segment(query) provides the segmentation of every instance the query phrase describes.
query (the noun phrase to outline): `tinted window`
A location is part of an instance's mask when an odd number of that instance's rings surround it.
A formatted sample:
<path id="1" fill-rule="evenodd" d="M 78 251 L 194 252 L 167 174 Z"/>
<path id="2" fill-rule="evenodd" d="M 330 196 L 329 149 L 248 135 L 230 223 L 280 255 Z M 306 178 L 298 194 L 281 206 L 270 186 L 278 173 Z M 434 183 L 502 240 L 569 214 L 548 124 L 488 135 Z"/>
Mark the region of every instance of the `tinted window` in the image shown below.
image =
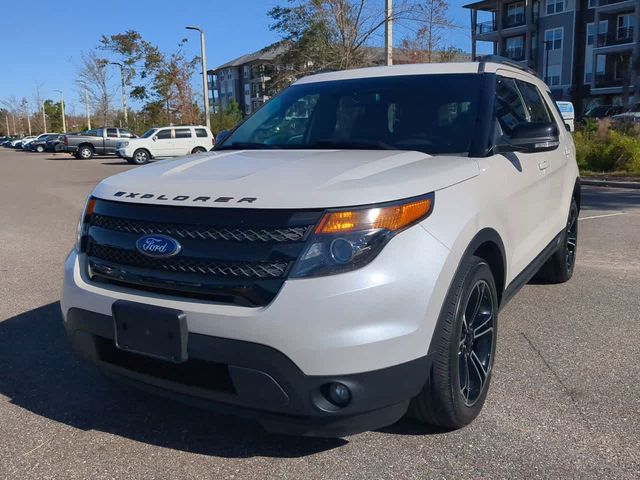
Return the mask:
<path id="1" fill-rule="evenodd" d="M 116 137 L 118 136 L 117 131 L 117 129 L 113 128 L 108 128 L 106 129 L 107 133 L 107 137 Z"/>
<path id="2" fill-rule="evenodd" d="M 136 136 L 130 132 L 129 131 L 124 129 L 120 129 L 120 137 L 127 138 L 132 138 Z"/>
<path id="3" fill-rule="evenodd" d="M 197 138 L 198 137 L 208 137 L 208 134 L 206 129 L 202 128 L 196 128 L 195 130 Z"/>
<path id="4" fill-rule="evenodd" d="M 481 76 L 476 74 L 431 74 L 381 77 L 311 83 L 292 86 L 270 101 L 242 124 L 222 142 L 218 149 L 241 148 L 306 148 L 311 149 L 336 148 L 417 150 L 431 154 L 455 153 L 466 154 L 473 137 L 478 109 Z"/>
<path id="5" fill-rule="evenodd" d="M 175 138 L 190 138 L 192 137 L 191 130 L 188 128 L 176 128 L 175 131 Z"/>
<path id="6" fill-rule="evenodd" d="M 158 133 L 155 134 L 158 139 L 170 139 L 171 137 L 171 129 L 163 129 L 156 132 Z"/>
<path id="7" fill-rule="evenodd" d="M 527 109 L 531 122 L 550 122 L 549 112 L 541 95 L 536 86 L 522 81 L 517 81 L 518 87 L 519 87 Z"/>
<path id="8" fill-rule="evenodd" d="M 147 130 L 142 136 L 141 138 L 147 138 L 152 137 L 157 130 L 152 128 L 152 129 Z"/>
<path id="9" fill-rule="evenodd" d="M 527 122 L 527 116 L 523 102 L 519 92 L 516 86 L 515 80 L 498 76 L 496 88 L 496 117 L 503 131 L 507 136 L 510 135 L 514 127 L 520 123 Z"/>

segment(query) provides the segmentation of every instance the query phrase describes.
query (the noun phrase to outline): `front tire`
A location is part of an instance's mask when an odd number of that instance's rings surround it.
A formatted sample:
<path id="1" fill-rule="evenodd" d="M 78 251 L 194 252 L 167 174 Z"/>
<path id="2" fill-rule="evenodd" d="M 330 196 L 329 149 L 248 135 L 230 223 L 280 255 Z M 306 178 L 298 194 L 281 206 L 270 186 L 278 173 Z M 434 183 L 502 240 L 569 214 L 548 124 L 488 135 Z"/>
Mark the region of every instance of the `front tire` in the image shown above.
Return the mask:
<path id="1" fill-rule="evenodd" d="M 566 226 L 563 233 L 560 246 L 541 268 L 537 274 L 537 278 L 547 283 L 563 283 L 567 281 L 572 277 L 575 265 L 578 237 L 578 216 L 579 212 L 575 198 L 572 199 Z"/>
<path id="2" fill-rule="evenodd" d="M 148 163 L 150 159 L 150 155 L 148 151 L 143 149 L 139 149 L 134 152 L 134 153 L 132 157 L 132 163 L 136 164 L 137 165 L 142 165 Z"/>
<path id="3" fill-rule="evenodd" d="M 472 255 L 462 262 L 445 300 L 431 344 L 434 357 L 431 372 L 421 393 L 412 400 L 409 414 L 420 422 L 448 429 L 460 428 L 472 422 L 480 412 L 484 404 L 490 383 L 495 352 L 497 333 L 498 307 L 497 292 L 493 275 L 489 266 L 484 259 Z"/>
<path id="4" fill-rule="evenodd" d="M 36 152 L 41 153 L 42 153 L 46 150 L 45 149 L 42 145 L 38 145 L 36 148 Z"/>

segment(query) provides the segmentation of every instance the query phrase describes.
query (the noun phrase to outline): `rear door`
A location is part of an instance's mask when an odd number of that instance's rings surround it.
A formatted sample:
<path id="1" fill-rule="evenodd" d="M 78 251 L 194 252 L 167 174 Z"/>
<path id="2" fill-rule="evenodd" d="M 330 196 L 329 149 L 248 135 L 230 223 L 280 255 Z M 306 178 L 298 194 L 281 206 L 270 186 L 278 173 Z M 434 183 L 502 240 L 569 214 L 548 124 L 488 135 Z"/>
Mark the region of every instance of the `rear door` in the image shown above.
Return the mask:
<path id="1" fill-rule="evenodd" d="M 118 135 L 118 130 L 115 128 L 106 128 L 106 133 L 104 139 L 104 153 L 112 154 L 116 152 L 117 143 L 120 141 Z"/>
<path id="2" fill-rule="evenodd" d="M 190 154 L 194 146 L 194 140 L 192 136 L 192 129 L 187 127 L 183 127 L 174 129 L 175 134 L 174 143 L 174 156 L 181 156 L 185 155 Z"/>

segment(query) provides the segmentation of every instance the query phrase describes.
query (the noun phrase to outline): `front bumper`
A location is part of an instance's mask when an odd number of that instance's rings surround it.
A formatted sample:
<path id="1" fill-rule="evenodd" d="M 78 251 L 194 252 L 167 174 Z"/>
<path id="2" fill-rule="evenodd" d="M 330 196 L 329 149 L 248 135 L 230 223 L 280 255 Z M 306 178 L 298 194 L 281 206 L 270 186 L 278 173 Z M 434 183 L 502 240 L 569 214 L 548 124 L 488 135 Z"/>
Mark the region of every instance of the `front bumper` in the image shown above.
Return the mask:
<path id="1" fill-rule="evenodd" d="M 67 333 L 76 350 L 109 372 L 151 389 L 223 411 L 257 419 L 269 430 L 297 434 L 338 436 L 392 424 L 405 413 L 411 398 L 418 394 L 428 376 L 431 361 L 427 354 L 440 307 L 450 280 L 444 266 L 449 251 L 417 225 L 396 236 L 372 263 L 361 269 L 340 275 L 287 281 L 271 304 L 262 308 L 238 307 L 138 291 L 129 288 L 95 284 L 86 277 L 83 256 L 72 252 L 66 261 L 63 297 L 61 303 Z M 137 364 L 155 362 L 139 355 L 121 352 L 114 347 L 114 329 L 111 311 L 113 303 L 119 299 L 180 310 L 186 314 L 188 333 L 188 362 L 200 373 L 168 372 L 164 377 L 154 368 L 146 371 Z M 341 409 L 326 408 L 320 387 L 330 382 L 341 382 L 352 391 L 352 403 Z M 184 384 L 184 378 L 213 379 L 218 378 L 224 388 Z M 170 370 L 169 363 L 160 361 L 162 371 Z"/>

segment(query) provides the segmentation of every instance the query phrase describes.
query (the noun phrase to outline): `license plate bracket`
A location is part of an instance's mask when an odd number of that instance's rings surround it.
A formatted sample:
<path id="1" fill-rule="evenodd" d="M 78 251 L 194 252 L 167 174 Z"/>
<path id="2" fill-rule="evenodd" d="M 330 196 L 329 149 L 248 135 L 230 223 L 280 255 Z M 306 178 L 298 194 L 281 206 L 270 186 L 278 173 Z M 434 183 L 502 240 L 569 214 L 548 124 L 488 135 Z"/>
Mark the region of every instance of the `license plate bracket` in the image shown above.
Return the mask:
<path id="1" fill-rule="evenodd" d="M 116 347 L 124 351 L 135 353 L 176 363 L 187 361 L 187 347 L 188 333 L 185 313 L 179 310 L 172 309 L 122 300 L 117 300 L 112 306 Z"/>

